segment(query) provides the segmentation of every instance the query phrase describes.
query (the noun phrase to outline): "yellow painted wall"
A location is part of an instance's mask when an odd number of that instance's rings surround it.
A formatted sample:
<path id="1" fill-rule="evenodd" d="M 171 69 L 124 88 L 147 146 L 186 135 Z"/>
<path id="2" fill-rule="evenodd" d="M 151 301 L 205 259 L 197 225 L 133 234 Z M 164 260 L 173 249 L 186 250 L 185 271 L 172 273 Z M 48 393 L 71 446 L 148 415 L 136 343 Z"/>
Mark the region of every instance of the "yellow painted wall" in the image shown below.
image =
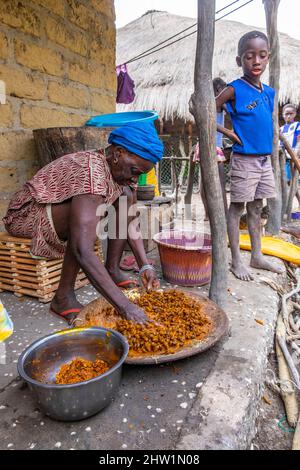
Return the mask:
<path id="1" fill-rule="evenodd" d="M 3 103 L 2 89 L 4 81 L 6 92 L 6 104 L 0 104 L 0 219 L 4 214 L 11 195 L 36 172 L 36 151 L 31 129 L 61 126 L 82 126 L 90 116 L 115 111 L 116 80 L 115 67 L 115 52 L 116 42 L 114 0 L 0 0 L 0 96 Z"/>

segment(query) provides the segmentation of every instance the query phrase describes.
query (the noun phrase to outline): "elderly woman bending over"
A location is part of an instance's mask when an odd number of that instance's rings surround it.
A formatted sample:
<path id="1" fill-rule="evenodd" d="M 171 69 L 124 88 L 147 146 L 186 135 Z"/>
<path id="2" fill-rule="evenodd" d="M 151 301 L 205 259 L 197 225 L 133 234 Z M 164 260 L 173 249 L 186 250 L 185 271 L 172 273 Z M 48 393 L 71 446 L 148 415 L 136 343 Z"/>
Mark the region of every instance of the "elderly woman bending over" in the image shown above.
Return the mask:
<path id="1" fill-rule="evenodd" d="M 127 197 L 127 209 L 137 200 L 135 188 L 139 175 L 150 171 L 163 154 L 163 146 L 157 135 L 153 124 L 142 124 L 132 123 L 116 129 L 110 135 L 108 141 L 110 145 L 105 150 L 83 151 L 63 156 L 44 167 L 13 196 L 6 215 L 3 220 L 7 231 L 14 236 L 31 238 L 31 253 L 33 257 L 54 258 L 64 258 L 60 283 L 50 306 L 51 311 L 63 318 L 71 325 L 83 306 L 76 299 L 74 288 L 77 273 L 81 267 L 92 284 L 125 318 L 142 323 L 148 320 L 142 309 L 130 302 L 118 287 L 128 284 L 119 270 L 119 264 L 126 241 L 126 236 L 122 240 L 118 235 L 122 227 L 118 227 L 119 215 L 119 199 L 121 195 Z M 105 267 L 94 252 L 97 225 L 105 212 L 104 205 L 114 205 L 116 211 L 117 239 L 109 239 Z M 141 236 L 133 237 L 128 230 L 130 219 L 127 212 L 125 219 L 127 239 L 141 269 L 143 284 L 149 289 L 160 286 L 154 270 L 148 264 Z"/>

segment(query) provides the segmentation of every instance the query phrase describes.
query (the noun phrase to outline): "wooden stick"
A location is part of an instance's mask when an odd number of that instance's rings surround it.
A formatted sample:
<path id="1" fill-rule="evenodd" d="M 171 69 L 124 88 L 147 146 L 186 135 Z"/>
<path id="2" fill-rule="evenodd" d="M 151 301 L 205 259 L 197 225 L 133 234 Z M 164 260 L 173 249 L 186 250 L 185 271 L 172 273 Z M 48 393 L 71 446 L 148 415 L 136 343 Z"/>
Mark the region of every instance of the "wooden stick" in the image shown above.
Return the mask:
<path id="1" fill-rule="evenodd" d="M 300 334 L 295 334 L 297 335 L 289 335 L 286 337 L 286 341 L 290 341 L 289 342 L 300 339 Z"/>
<path id="2" fill-rule="evenodd" d="M 292 314 L 292 311 L 289 316 L 289 323 L 291 327 L 292 330 L 296 333 L 300 332 L 299 331 L 299 327 L 298 329 L 294 321 Z"/>
<path id="3" fill-rule="evenodd" d="M 298 171 L 299 173 L 300 171 L 300 162 L 296 154 L 285 137 L 282 133 L 279 133 L 279 137 L 285 148 L 290 156 L 296 167 Z"/>
<path id="4" fill-rule="evenodd" d="M 292 341 L 291 344 L 292 347 L 298 354 L 300 357 L 300 349 L 298 345 L 297 345 L 295 341 Z"/>
<path id="5" fill-rule="evenodd" d="M 0 235 L 0 239 L 2 243 L 10 242 L 14 243 L 27 244 L 31 245 L 31 239 L 25 238 L 20 238 L 11 236 L 4 232 L 1 232 Z"/>
<path id="6" fill-rule="evenodd" d="M 285 338 L 279 335 L 277 338 L 279 344 L 283 353 L 291 373 L 298 389 L 300 390 L 300 381 L 299 374 L 295 366 L 292 358 L 288 350 L 286 345 Z"/>
<path id="7" fill-rule="evenodd" d="M 291 300 L 292 301 L 290 301 L 295 310 L 300 311 L 300 304 L 296 302 Z"/>
<path id="8" fill-rule="evenodd" d="M 293 450 L 300 450 L 300 414 L 298 420 L 296 427 L 293 440 L 292 449 Z"/>
<path id="9" fill-rule="evenodd" d="M 287 418 L 289 425 L 295 427 L 298 419 L 299 411 L 298 403 L 296 393 L 293 386 L 291 382 L 291 376 L 283 353 L 279 343 L 279 338 L 285 337 L 286 331 L 282 316 L 281 312 L 278 317 L 276 331 L 276 339 L 275 343 L 278 363 L 279 374 L 281 394 L 285 406 Z"/>
<path id="10" fill-rule="evenodd" d="M 212 62 L 214 43 L 214 32 L 215 0 L 198 0 L 198 19 L 197 42 L 194 79 L 195 89 L 190 101 L 190 110 L 195 119 L 199 138 L 201 175 L 206 198 L 212 236 L 212 273 L 209 296 L 212 300 L 223 308 L 227 298 L 227 279 L 228 275 L 227 258 L 228 252 L 226 243 L 227 239 L 226 220 L 222 194 L 215 155 L 216 150 L 215 146 L 216 126 L 215 120 L 216 112 L 212 83 Z"/>

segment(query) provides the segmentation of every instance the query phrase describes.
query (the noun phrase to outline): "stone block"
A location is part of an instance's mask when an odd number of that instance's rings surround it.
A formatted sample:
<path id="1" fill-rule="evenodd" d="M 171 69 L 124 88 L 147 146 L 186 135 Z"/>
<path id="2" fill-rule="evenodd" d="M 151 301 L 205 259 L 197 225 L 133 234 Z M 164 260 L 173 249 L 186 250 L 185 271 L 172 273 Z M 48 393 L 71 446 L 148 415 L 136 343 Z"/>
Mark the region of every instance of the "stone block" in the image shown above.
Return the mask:
<path id="1" fill-rule="evenodd" d="M 3 80 L 6 86 L 6 94 L 9 95 L 21 98 L 25 98 L 35 100 L 40 100 L 44 98 L 46 89 L 46 85 L 44 80 L 33 73 L 28 74 L 20 68 L 12 68 L 9 66 L 0 64 L 0 80 Z"/>
<path id="2" fill-rule="evenodd" d="M 7 102 L 6 104 L 0 105 L 0 127 L 11 127 L 13 124 L 13 113 L 11 103 Z"/>
<path id="3" fill-rule="evenodd" d="M 68 85 L 61 84 L 53 81 L 49 83 L 48 88 L 48 97 L 49 101 L 62 105 L 71 107 L 76 108 L 86 108 L 89 102 L 89 98 L 87 90 L 78 88 Z"/>
<path id="4" fill-rule="evenodd" d="M 62 17 L 64 17 L 65 13 L 65 2 L 61 0 L 30 0 L 37 4 L 41 6 L 46 8 L 47 10 L 56 14 Z"/>
<path id="5" fill-rule="evenodd" d="M 2 32 L 0 30 L 0 58 L 3 59 L 7 59 L 9 55 L 9 45 L 7 36 Z"/>
<path id="6" fill-rule="evenodd" d="M 4 162 L 2 161 L 0 165 L 0 191 L 3 192 L 8 192 L 16 190 L 18 187 L 18 174 L 17 169 L 15 164 L 9 161 L 10 162 Z"/>
<path id="7" fill-rule="evenodd" d="M 102 114 L 111 113 L 115 112 L 116 106 L 116 100 L 115 96 L 111 96 L 99 93 L 91 93 L 91 106 L 92 110 L 96 111 Z"/>
<path id="8" fill-rule="evenodd" d="M 25 160 L 34 161 L 36 158 L 36 148 L 33 139 L 32 132 L 26 131 L 11 131 L 0 133 L 0 161 L 6 160 L 13 161 L 18 161 Z"/>
<path id="9" fill-rule="evenodd" d="M 115 11 L 114 4 L 113 0 L 90 0 L 90 3 L 93 8 L 100 13 L 110 18 L 114 21 L 115 21 Z"/>
<path id="10" fill-rule="evenodd" d="M 50 49 L 51 48 L 38 46 L 35 44 L 26 44 L 16 39 L 15 44 L 15 56 L 18 63 L 28 67 L 34 70 L 38 70 L 41 72 L 57 76 L 61 76 L 64 74 L 63 65 L 63 59 L 61 54 Z"/>
<path id="11" fill-rule="evenodd" d="M 102 88 L 102 84 L 103 68 L 100 66 L 93 64 L 86 60 L 83 60 L 75 62 L 69 64 L 69 78 L 74 81 L 93 87 L 98 88 Z"/>
<path id="12" fill-rule="evenodd" d="M 35 36 L 40 36 L 42 29 L 41 24 L 41 20 L 38 14 L 30 5 L 28 1 L 14 0 L 1 0 L 0 5 L 0 22 L 8 25 L 12 27 Z"/>
<path id="13" fill-rule="evenodd" d="M 24 103 L 21 108 L 20 115 L 20 120 L 22 125 L 26 128 L 32 128 L 30 129 L 38 128 L 59 127 L 66 126 L 70 126 L 70 114 L 62 110 L 53 109 L 40 106 L 31 106 Z"/>
<path id="14" fill-rule="evenodd" d="M 47 20 L 45 25 L 47 37 L 52 41 L 62 46 L 63 47 L 81 55 L 86 56 L 88 51 L 88 41 L 86 35 L 78 30 L 71 28 L 67 27 L 66 23 L 62 21 L 57 21 L 50 17 Z"/>

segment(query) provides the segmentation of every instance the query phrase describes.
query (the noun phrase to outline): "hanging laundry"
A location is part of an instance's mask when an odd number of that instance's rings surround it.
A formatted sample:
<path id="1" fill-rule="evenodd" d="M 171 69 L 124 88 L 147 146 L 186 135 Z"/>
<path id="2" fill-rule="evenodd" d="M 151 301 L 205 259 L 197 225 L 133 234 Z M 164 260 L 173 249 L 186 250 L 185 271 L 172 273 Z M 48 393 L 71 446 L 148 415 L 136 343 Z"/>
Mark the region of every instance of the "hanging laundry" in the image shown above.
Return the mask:
<path id="1" fill-rule="evenodd" d="M 131 78 L 128 73 L 126 64 L 123 64 L 116 67 L 117 77 L 117 97 L 116 102 L 119 103 L 128 104 L 134 101 L 135 96 L 134 89 L 135 85 L 133 80 Z"/>

